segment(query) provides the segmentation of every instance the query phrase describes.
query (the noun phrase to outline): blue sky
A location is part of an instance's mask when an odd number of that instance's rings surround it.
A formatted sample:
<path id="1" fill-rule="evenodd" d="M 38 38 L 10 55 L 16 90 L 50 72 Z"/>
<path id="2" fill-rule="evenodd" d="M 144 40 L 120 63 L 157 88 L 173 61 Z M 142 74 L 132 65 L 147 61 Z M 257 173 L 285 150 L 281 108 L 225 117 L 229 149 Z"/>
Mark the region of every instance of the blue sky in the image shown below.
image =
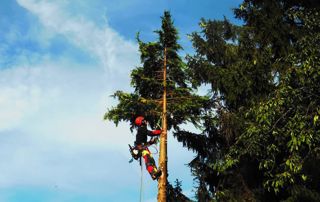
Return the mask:
<path id="1" fill-rule="evenodd" d="M 180 41 L 185 50 L 181 54 L 193 51 L 186 35 L 198 29 L 198 23 L 201 17 L 213 19 L 222 19 L 224 15 L 232 19 L 232 8 L 240 4 L 240 0 L 219 1 L 215 0 L 166 0 L 162 1 L 148 0 L 73 0 L 59 0 L 54 1 L 44 0 L 2 0 L 0 10 L 0 174 L 0 202 L 62 202 L 139 201 L 141 170 L 136 162 L 129 164 L 130 155 L 126 144 L 133 142 L 135 136 L 130 133 L 127 123 L 122 123 L 117 127 L 113 124 L 102 120 L 107 109 L 117 103 L 108 96 L 116 90 L 130 91 L 129 74 L 134 67 L 139 65 L 139 55 L 135 35 L 139 31 L 143 40 L 154 40 L 156 35 L 152 32 L 160 27 L 160 18 L 164 10 L 170 10 L 181 37 Z M 170 136 L 168 148 L 169 162 L 169 180 L 173 181 L 177 178 L 182 179 L 184 193 L 192 197 L 193 181 L 187 164 L 194 155 L 185 149 Z M 156 200 L 157 184 L 143 171 L 143 200 L 149 202 Z"/>

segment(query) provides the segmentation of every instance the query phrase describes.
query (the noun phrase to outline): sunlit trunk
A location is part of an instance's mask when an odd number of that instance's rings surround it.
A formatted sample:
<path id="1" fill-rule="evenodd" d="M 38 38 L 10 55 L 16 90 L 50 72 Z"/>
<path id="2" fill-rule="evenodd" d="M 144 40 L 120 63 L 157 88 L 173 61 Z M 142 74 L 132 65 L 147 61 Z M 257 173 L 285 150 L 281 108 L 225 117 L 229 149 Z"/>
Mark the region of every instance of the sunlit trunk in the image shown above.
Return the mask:
<path id="1" fill-rule="evenodd" d="M 167 88 L 166 90 L 167 82 L 166 84 L 167 62 L 166 53 L 167 51 L 165 47 L 164 52 L 164 57 L 163 78 L 163 88 L 164 86 L 163 95 L 163 105 L 162 126 L 162 132 L 160 138 L 160 144 L 159 165 L 162 172 L 162 174 L 158 180 L 158 202 L 166 202 L 167 192 L 166 194 L 167 188 Z"/>

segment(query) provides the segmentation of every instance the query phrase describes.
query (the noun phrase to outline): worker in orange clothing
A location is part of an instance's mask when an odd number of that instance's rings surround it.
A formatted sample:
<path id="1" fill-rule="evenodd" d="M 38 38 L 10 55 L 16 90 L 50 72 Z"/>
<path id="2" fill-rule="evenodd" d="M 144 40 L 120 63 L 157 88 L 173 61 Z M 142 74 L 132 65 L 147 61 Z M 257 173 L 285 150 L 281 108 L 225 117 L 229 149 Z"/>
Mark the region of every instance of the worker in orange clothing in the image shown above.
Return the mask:
<path id="1" fill-rule="evenodd" d="M 136 139 L 134 144 L 135 146 L 131 150 L 131 152 L 134 158 L 137 159 L 140 157 L 143 157 L 146 167 L 147 170 L 151 176 L 153 180 L 157 179 L 161 176 L 161 172 L 162 173 L 160 169 L 157 169 L 155 162 L 148 148 L 148 146 L 153 144 L 156 142 L 155 137 L 157 137 L 161 134 L 161 130 L 155 130 L 149 131 L 147 128 L 147 122 L 143 116 L 138 116 L 135 120 L 135 124 L 138 128 L 137 130 Z M 148 136 L 149 136 L 153 137 L 152 138 L 148 143 Z"/>

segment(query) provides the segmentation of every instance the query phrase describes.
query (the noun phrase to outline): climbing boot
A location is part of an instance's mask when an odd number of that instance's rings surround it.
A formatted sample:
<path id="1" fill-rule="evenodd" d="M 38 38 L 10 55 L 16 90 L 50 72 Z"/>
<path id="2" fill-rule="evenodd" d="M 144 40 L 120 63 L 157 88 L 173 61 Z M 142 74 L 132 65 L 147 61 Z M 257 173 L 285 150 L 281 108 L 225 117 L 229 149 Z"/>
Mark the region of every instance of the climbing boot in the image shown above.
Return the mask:
<path id="1" fill-rule="evenodd" d="M 162 173 L 160 169 L 155 171 L 154 171 L 151 176 L 153 180 L 158 180 L 158 179 L 161 175 Z"/>

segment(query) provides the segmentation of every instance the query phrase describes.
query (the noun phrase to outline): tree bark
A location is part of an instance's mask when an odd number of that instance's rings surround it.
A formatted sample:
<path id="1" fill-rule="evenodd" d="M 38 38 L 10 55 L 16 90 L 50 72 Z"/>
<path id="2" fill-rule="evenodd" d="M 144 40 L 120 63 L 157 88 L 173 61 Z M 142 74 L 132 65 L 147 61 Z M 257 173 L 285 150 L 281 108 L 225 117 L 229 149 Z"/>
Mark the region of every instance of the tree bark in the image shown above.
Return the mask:
<path id="1" fill-rule="evenodd" d="M 160 144 L 159 161 L 159 165 L 162 172 L 162 174 L 158 180 L 158 202 L 166 202 L 167 192 L 167 88 L 166 90 L 167 85 L 166 80 L 167 68 L 167 64 L 166 52 L 167 52 L 166 48 L 164 48 L 164 52 L 163 81 L 163 104 L 162 125 L 162 132 L 160 138 Z"/>

